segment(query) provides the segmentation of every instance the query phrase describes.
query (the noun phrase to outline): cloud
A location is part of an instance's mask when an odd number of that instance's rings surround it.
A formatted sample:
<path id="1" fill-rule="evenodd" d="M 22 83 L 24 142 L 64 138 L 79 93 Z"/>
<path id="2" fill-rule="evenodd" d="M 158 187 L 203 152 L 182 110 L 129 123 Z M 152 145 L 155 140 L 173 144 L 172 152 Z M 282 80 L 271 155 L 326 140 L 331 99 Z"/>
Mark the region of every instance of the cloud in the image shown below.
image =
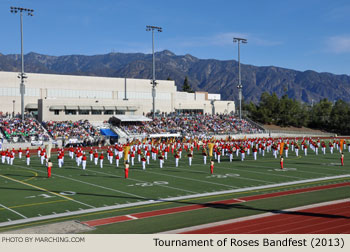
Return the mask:
<path id="1" fill-rule="evenodd" d="M 326 18 L 338 21 L 342 21 L 348 19 L 349 19 L 350 5 L 346 5 L 342 6 L 338 6 L 332 9 L 327 13 Z"/>
<path id="2" fill-rule="evenodd" d="M 329 37 L 326 41 L 327 47 L 329 52 L 340 54 L 343 53 L 350 53 L 350 35 L 340 35 L 342 36 L 337 36 Z"/>

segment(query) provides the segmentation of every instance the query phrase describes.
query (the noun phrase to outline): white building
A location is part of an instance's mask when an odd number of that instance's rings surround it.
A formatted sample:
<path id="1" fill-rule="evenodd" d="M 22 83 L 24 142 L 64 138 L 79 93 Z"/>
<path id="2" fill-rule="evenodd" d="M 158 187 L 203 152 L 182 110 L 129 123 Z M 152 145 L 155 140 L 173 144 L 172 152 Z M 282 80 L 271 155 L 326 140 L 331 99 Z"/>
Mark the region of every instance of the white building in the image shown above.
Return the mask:
<path id="1" fill-rule="evenodd" d="M 139 115 L 146 114 L 152 111 L 152 89 L 151 80 L 145 79 L 114 78 L 108 77 L 78 76 L 27 73 L 28 78 L 25 81 L 26 88 L 24 102 L 26 111 L 38 113 L 38 118 L 43 121 L 54 120 L 74 120 L 87 119 L 91 121 L 100 121 L 107 120 L 112 116 L 118 114 L 132 114 Z M 174 81 L 161 80 L 157 80 L 155 106 L 157 112 L 190 112 L 215 113 L 228 113 L 235 112 L 235 105 L 233 101 L 220 101 L 220 95 L 203 92 L 188 93 L 184 92 L 177 92 Z M 21 110 L 21 100 L 19 88 L 20 81 L 16 72 L 0 72 L 0 112 L 17 113 Z"/>

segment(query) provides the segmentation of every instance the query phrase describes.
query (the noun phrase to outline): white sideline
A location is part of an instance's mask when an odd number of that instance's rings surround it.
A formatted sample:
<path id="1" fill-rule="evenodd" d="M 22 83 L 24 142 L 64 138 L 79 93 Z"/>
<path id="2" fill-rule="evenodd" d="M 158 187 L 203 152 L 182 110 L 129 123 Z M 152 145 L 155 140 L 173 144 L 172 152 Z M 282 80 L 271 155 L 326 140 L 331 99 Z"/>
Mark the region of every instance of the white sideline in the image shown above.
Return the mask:
<path id="1" fill-rule="evenodd" d="M 118 209 L 128 207 L 138 206 L 171 201 L 181 200 L 200 197 L 217 195 L 231 193 L 242 192 L 246 191 L 262 189 L 291 185 L 295 185 L 304 183 L 321 181 L 333 179 L 350 178 L 350 175 L 339 175 L 337 176 L 311 179 L 295 181 L 276 184 L 270 185 L 257 186 L 253 187 L 236 189 L 222 191 L 218 191 L 209 193 L 197 194 L 168 198 L 153 200 L 144 201 L 131 203 L 98 208 L 81 210 L 72 212 L 68 212 L 43 216 L 17 220 L 4 222 L 0 223 L 0 227 L 2 227 L 19 224 L 27 223 L 31 222 L 63 217 L 102 211 Z"/>

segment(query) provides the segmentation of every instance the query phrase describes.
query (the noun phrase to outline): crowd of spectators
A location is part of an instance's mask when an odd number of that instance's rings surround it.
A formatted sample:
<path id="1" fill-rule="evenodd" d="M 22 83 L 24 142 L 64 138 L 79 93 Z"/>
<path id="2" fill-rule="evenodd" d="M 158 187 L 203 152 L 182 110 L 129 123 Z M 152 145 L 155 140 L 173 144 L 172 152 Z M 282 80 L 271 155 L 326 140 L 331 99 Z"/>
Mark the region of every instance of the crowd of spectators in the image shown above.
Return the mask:
<path id="1" fill-rule="evenodd" d="M 124 123 L 118 126 L 129 135 L 141 135 L 146 136 L 152 134 L 179 133 L 184 136 L 202 136 L 226 134 L 236 134 L 241 133 L 246 134 L 263 132 L 258 128 L 254 127 L 251 123 L 243 119 L 241 120 L 234 115 L 224 114 L 218 114 L 214 115 L 208 114 L 178 114 L 173 113 L 158 115 L 154 120 L 143 122 Z M 12 142 L 18 142 L 40 140 L 46 141 L 50 139 L 49 134 L 55 140 L 63 140 L 76 139 L 80 142 L 96 142 L 101 140 L 100 131 L 92 126 L 88 120 L 72 121 L 48 121 L 41 124 L 32 117 L 26 117 L 23 122 L 19 117 L 12 117 L 0 114 L 0 131 L 5 138 Z"/>
<path id="2" fill-rule="evenodd" d="M 43 122 L 44 126 L 53 138 L 54 139 L 66 139 L 75 138 L 79 140 L 84 140 L 88 138 L 92 138 L 99 137 L 100 135 L 99 131 L 94 128 L 89 122 L 88 120 L 82 121 L 84 120 L 79 120 L 81 121 L 51 121 Z"/>
<path id="3" fill-rule="evenodd" d="M 254 133 L 262 133 L 260 129 L 255 127 L 247 121 L 243 119 L 241 120 L 234 115 L 224 114 L 211 115 L 209 114 L 176 114 L 172 114 L 164 115 L 156 117 L 155 119 L 149 122 L 144 122 L 135 124 L 124 124 L 120 126 L 124 131 L 130 135 L 140 135 L 168 133 L 179 133 L 183 135 L 203 135 L 226 134 L 234 134 L 243 133 L 247 134 Z"/>
<path id="4" fill-rule="evenodd" d="M 23 120 L 19 117 L 11 117 L 8 115 L 4 115 L 0 114 L 0 129 L 3 135 L 9 142 L 42 141 L 47 141 L 51 138 L 49 136 L 38 121 L 31 117 L 27 116 Z"/>

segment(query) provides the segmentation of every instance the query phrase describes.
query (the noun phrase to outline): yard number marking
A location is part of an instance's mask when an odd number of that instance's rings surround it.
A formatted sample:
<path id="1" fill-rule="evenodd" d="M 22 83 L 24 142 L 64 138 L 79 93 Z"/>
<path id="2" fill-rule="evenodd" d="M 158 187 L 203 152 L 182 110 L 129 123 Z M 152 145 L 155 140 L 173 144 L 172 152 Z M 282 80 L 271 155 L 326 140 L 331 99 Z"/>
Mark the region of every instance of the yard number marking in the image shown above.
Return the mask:
<path id="1" fill-rule="evenodd" d="M 165 185 L 170 184 L 166 181 L 155 181 L 153 182 L 149 182 L 139 183 L 128 185 L 129 186 L 135 186 L 148 187 L 156 185 Z"/>
<path id="2" fill-rule="evenodd" d="M 40 195 L 32 196 L 28 196 L 24 198 L 29 198 L 42 197 L 46 199 L 49 198 L 53 198 L 57 196 L 46 194 L 38 194 Z M 76 192 L 70 191 L 63 191 L 65 192 L 61 192 L 58 194 L 65 196 L 71 196 L 76 195 Z"/>
<path id="3" fill-rule="evenodd" d="M 284 168 L 282 169 L 274 169 L 274 172 L 275 171 L 280 172 L 291 171 L 295 171 L 298 169 L 296 168 Z M 273 171 L 273 170 L 268 170 L 269 171 Z"/>
<path id="4" fill-rule="evenodd" d="M 206 177 L 209 178 L 221 178 L 219 179 L 223 178 L 234 177 L 238 177 L 241 175 L 237 174 L 233 174 L 230 173 L 226 174 L 214 174 Z"/>

